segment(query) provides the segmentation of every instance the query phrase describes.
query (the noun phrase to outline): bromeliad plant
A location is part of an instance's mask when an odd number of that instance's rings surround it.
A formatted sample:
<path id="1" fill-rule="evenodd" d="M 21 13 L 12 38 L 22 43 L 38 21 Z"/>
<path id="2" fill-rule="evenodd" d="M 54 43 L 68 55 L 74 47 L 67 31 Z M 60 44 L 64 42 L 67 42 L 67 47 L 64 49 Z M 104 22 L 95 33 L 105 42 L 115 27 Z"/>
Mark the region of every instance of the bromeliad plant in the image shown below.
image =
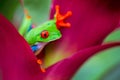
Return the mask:
<path id="1" fill-rule="evenodd" d="M 71 28 L 67 29 L 68 30 L 63 29 L 62 32 L 63 36 L 61 39 L 54 43 L 55 48 L 50 49 L 53 53 L 61 51 L 61 52 L 66 53 L 72 54 L 72 55 L 52 65 L 47 68 L 45 73 L 41 72 L 39 68 L 39 63 L 38 65 L 36 61 L 37 59 L 30 48 L 30 47 L 26 41 L 20 35 L 11 23 L 7 20 L 1 14 L 0 17 L 0 35 L 2 39 L 0 39 L 0 45 L 1 43 L 0 50 L 0 74 L 2 75 L 2 79 L 5 80 L 56 80 L 70 80 L 81 65 L 89 58 L 98 52 L 111 47 L 120 46 L 120 42 L 111 43 L 107 44 L 102 44 L 103 41 L 106 36 L 112 31 L 118 27 L 119 23 L 119 18 L 120 6 L 118 5 L 119 1 L 115 0 L 70 0 L 72 1 L 66 0 L 53 0 L 53 2 L 51 12 L 51 18 L 53 18 L 55 12 L 54 8 L 56 4 L 61 6 L 61 12 L 63 13 L 69 10 L 73 11 L 72 12 L 72 16 L 66 20 L 71 23 Z"/>

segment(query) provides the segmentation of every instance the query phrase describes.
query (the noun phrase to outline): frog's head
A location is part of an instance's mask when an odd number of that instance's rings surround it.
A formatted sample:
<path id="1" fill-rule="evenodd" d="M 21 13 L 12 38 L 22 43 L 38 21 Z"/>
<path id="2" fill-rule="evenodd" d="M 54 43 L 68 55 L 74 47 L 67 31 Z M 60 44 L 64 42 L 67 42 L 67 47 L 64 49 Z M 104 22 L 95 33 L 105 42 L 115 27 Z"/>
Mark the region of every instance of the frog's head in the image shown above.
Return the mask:
<path id="1" fill-rule="evenodd" d="M 60 38 L 61 38 L 62 35 L 61 34 L 60 30 L 56 27 L 55 20 L 51 20 L 47 22 L 40 26 L 36 28 L 36 32 L 38 33 L 35 33 L 36 37 L 36 42 L 48 42 L 56 40 Z"/>
<path id="2" fill-rule="evenodd" d="M 51 20 L 45 23 L 44 24 L 37 27 L 33 29 L 29 32 L 28 33 L 26 36 L 26 40 L 27 40 L 29 44 L 35 44 L 37 42 L 48 42 L 56 40 L 60 38 L 61 38 L 62 34 L 61 36 L 60 28 L 63 27 L 70 27 L 70 23 L 65 23 L 64 21 L 67 17 L 71 16 L 72 12 L 70 11 L 68 11 L 65 15 L 61 15 L 59 11 L 59 7 L 57 4 L 55 7 L 56 11 L 56 13 L 53 20 Z"/>
<path id="3" fill-rule="evenodd" d="M 56 27 L 55 20 L 51 20 L 37 27 L 30 30 L 25 37 L 27 41 L 30 45 L 32 45 L 38 42 L 48 42 L 56 40 L 60 38 L 61 38 L 62 34 L 61 36 L 60 30 Z"/>

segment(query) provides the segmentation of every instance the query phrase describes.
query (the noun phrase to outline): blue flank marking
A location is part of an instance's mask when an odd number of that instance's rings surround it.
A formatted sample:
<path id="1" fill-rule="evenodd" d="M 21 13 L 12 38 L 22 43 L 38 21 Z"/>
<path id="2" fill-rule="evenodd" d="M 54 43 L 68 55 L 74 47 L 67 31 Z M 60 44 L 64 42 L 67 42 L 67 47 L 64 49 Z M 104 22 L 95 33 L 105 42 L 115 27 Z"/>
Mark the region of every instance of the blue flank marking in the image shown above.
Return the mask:
<path id="1" fill-rule="evenodd" d="M 39 50 L 38 45 L 35 45 L 31 46 L 32 51 L 34 52 L 38 50 L 38 48 Z M 31 24 L 27 31 L 28 33 L 32 28 L 32 24 Z"/>
<path id="2" fill-rule="evenodd" d="M 32 24 L 31 24 L 27 31 L 28 33 L 32 28 Z"/>
<path id="3" fill-rule="evenodd" d="M 32 51 L 34 52 L 38 50 L 38 45 L 35 45 L 31 46 Z"/>

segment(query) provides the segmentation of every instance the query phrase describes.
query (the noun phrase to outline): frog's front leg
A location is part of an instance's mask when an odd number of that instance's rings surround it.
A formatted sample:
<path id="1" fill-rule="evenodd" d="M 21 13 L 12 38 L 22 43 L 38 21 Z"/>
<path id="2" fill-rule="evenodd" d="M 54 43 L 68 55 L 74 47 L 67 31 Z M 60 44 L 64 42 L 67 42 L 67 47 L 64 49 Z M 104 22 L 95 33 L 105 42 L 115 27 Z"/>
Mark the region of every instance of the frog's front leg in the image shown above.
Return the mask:
<path id="1" fill-rule="evenodd" d="M 34 55 L 38 55 L 42 50 L 47 43 L 38 43 L 36 44 L 31 46 L 32 51 L 36 54 Z M 42 60 L 41 59 L 37 59 L 37 62 L 40 66 L 42 72 L 47 72 L 44 70 L 46 69 L 42 67 Z"/>
<path id="2" fill-rule="evenodd" d="M 31 48 L 33 52 L 36 52 L 39 48 L 39 46 L 37 45 L 32 45 Z"/>
<path id="3" fill-rule="evenodd" d="M 43 49 L 47 43 L 43 42 L 44 43 L 38 43 L 34 45 L 31 46 L 32 51 L 36 54 L 34 55 L 38 55 Z"/>

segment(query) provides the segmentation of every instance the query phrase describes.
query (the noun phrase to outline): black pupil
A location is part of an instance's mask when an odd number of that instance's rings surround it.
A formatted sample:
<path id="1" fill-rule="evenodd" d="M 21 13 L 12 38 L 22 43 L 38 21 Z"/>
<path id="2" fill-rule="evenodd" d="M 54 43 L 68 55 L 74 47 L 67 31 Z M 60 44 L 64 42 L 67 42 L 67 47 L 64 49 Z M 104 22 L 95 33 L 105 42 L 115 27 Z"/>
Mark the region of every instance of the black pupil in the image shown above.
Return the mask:
<path id="1" fill-rule="evenodd" d="M 45 32 L 44 37 L 47 37 L 47 34 Z"/>

